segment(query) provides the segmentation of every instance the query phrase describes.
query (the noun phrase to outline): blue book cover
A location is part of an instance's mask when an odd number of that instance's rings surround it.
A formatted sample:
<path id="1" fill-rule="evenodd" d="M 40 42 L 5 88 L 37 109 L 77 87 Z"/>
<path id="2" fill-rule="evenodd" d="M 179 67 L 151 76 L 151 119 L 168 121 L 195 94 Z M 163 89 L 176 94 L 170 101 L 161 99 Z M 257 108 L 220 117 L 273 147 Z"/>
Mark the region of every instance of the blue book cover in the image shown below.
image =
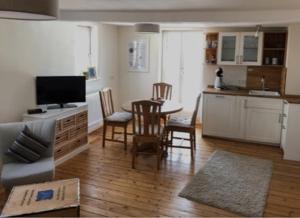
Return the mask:
<path id="1" fill-rule="evenodd" d="M 53 198 L 54 192 L 53 190 L 47 190 L 43 191 L 40 191 L 38 192 L 36 201 L 51 200 Z"/>

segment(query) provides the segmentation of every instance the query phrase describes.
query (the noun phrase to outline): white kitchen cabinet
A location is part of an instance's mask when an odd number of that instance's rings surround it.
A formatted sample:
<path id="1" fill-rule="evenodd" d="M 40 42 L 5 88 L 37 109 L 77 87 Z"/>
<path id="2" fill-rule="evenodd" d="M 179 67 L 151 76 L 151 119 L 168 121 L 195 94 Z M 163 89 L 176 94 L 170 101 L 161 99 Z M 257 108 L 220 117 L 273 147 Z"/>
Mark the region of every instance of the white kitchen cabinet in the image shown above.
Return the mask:
<path id="1" fill-rule="evenodd" d="M 261 98 L 248 97 L 245 106 L 245 139 L 249 141 L 261 142 L 265 143 L 280 144 L 281 135 L 282 115 L 282 100 L 275 99 Z"/>
<path id="2" fill-rule="evenodd" d="M 217 63 L 220 65 L 235 65 L 237 64 L 239 60 L 238 61 L 239 55 L 238 57 L 239 51 L 239 33 L 229 33 L 225 32 L 227 33 L 220 33 L 219 36 L 218 57 Z"/>
<path id="3" fill-rule="evenodd" d="M 285 103 L 284 105 L 283 120 L 282 125 L 283 123 L 282 132 L 281 147 L 282 147 L 284 154 L 283 158 L 287 160 L 289 160 L 300 161 L 300 145 L 299 140 L 300 142 L 300 104 L 291 104 Z"/>
<path id="4" fill-rule="evenodd" d="M 236 96 L 224 95 L 206 94 L 204 95 L 203 112 L 203 134 L 206 135 L 221 137 L 230 138 L 238 138 L 239 126 L 239 103 L 237 100 Z"/>
<path id="5" fill-rule="evenodd" d="M 287 124 L 288 116 L 289 104 L 285 101 L 284 101 L 282 117 L 282 122 L 281 139 L 281 148 L 285 151 L 287 147 Z"/>
<path id="6" fill-rule="evenodd" d="M 280 145 L 281 133 L 282 113 L 283 101 L 280 99 L 262 98 L 224 95 L 210 94 L 204 94 L 203 111 L 203 135 L 220 137 L 236 139 L 240 139 L 248 141 L 264 143 L 276 145 Z"/>
<path id="7" fill-rule="evenodd" d="M 234 33 L 220 33 L 219 36 L 218 59 L 218 64 L 221 65 L 261 65 L 262 63 L 263 38 L 263 33 L 259 33 L 257 38 L 254 32 L 236 32 Z"/>
<path id="8" fill-rule="evenodd" d="M 240 64 L 243 65 L 260 65 L 262 64 L 262 60 L 263 40 L 263 33 L 259 33 L 258 37 L 255 36 L 255 33 L 251 32 L 242 32 L 244 33 L 240 33 L 240 47 L 239 51 L 240 59 Z"/>

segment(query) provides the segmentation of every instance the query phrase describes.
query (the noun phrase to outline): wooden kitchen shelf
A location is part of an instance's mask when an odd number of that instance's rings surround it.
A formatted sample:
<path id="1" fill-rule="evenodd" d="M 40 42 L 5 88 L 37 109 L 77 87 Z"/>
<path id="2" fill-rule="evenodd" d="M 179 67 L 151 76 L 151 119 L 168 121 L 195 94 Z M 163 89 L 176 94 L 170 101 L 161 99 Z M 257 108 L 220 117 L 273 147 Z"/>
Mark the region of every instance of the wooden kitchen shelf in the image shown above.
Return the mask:
<path id="1" fill-rule="evenodd" d="M 219 33 L 206 33 L 206 40 L 205 57 L 205 64 L 212 65 L 216 65 L 217 63 L 217 57 L 218 45 L 218 41 Z"/>

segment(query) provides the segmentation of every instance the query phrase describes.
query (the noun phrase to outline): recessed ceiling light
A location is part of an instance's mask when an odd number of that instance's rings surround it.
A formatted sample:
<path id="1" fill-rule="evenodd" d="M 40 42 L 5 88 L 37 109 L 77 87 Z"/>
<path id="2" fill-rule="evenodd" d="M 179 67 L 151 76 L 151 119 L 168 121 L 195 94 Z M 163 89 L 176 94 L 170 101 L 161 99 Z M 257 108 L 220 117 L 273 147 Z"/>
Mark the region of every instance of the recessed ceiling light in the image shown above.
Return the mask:
<path id="1" fill-rule="evenodd" d="M 29 20 L 53 20 L 57 19 L 58 11 L 58 0 L 0 0 L 0 18 L 6 19 Z"/>
<path id="2" fill-rule="evenodd" d="M 135 31 L 138 33 L 159 33 L 160 31 L 160 26 L 158 24 L 146 23 L 139 23 L 135 25 Z"/>

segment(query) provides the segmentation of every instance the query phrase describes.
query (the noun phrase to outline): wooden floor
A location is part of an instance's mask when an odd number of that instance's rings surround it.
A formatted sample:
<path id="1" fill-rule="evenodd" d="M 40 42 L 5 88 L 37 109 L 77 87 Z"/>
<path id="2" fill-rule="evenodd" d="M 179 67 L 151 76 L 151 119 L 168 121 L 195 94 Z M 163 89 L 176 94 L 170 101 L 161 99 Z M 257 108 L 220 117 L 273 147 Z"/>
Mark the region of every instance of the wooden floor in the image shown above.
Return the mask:
<path id="1" fill-rule="evenodd" d="M 197 136 L 197 148 L 195 162 L 191 163 L 189 150 L 178 149 L 174 149 L 163 162 L 160 171 L 155 171 L 155 158 L 147 156 L 138 156 L 137 166 L 136 170 L 131 169 L 131 161 L 130 146 L 127 152 L 123 151 L 123 146 L 117 143 L 107 143 L 107 147 L 104 150 L 101 145 L 101 131 L 97 131 L 90 135 L 90 140 L 91 148 L 87 151 L 79 155 L 58 167 L 56 171 L 56 179 L 62 179 L 79 177 L 81 182 L 81 216 L 137 216 L 141 217 L 160 216 L 228 216 L 236 216 L 236 215 L 226 211 L 190 201 L 177 196 L 178 194 L 186 184 L 190 181 L 197 171 L 201 168 L 216 149 L 221 149 L 236 153 L 267 159 L 273 160 L 274 164 L 274 169 L 266 207 L 264 216 L 300 216 L 300 163 L 282 160 L 282 154 L 280 149 L 268 146 L 240 143 L 215 139 L 201 138 L 200 128 L 198 129 Z"/>

